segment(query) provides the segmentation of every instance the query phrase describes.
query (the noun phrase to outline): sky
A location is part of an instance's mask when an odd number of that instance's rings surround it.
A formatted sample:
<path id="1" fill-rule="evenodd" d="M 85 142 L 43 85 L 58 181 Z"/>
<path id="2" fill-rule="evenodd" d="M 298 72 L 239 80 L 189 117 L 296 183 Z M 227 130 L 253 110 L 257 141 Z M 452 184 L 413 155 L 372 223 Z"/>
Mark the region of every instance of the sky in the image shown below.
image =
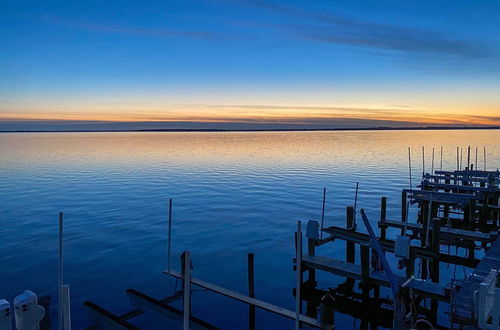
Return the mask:
<path id="1" fill-rule="evenodd" d="M 250 0 L 178 1 L 42 1 L 2 0 L 0 7 L 0 130 L 152 129 L 291 129 L 444 126 L 500 126 L 500 1 L 403 1 L 353 1 L 254 1 Z"/>

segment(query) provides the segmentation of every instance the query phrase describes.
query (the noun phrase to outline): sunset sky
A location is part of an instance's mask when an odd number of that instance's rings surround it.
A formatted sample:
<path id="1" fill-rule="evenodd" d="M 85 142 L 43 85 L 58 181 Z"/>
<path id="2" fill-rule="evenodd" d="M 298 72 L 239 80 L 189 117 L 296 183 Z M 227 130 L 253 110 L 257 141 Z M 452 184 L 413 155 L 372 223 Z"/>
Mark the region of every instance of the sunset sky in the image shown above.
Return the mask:
<path id="1" fill-rule="evenodd" d="M 251 129 L 393 127 L 444 125 L 459 126 L 500 125 L 500 1 L 351 1 L 149 1 L 16 1 L 3 0 L 0 7 L 0 130 L 192 128 Z"/>

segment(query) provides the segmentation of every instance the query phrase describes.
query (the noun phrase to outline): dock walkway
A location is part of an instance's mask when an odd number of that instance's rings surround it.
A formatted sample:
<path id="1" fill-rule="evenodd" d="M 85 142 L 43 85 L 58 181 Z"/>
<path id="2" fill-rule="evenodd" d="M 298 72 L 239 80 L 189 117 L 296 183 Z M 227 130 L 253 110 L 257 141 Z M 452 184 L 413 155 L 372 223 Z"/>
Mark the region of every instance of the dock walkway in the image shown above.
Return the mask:
<path id="1" fill-rule="evenodd" d="M 361 265 L 343 261 L 333 258 L 322 256 L 316 256 L 304 255 L 302 260 L 304 265 L 307 267 L 324 271 L 337 275 L 358 280 L 362 280 L 362 269 Z M 405 283 L 405 286 L 413 289 L 416 293 L 420 294 L 443 301 L 449 301 L 449 290 L 441 285 L 428 281 L 414 279 Z M 383 271 L 372 271 L 369 275 L 370 280 L 379 285 L 389 287 L 389 281 Z M 398 282 L 402 284 L 405 280 L 403 276 L 398 276 Z"/>

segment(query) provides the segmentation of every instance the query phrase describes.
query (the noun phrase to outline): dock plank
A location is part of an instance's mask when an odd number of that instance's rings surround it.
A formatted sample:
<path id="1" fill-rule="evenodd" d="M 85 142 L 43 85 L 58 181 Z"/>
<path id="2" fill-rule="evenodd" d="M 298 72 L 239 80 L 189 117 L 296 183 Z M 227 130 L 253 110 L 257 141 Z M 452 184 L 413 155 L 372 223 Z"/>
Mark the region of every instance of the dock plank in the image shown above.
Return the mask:
<path id="1" fill-rule="evenodd" d="M 320 256 L 315 256 L 303 255 L 303 264 L 308 267 L 328 272 L 337 275 L 359 280 L 362 278 L 360 265 L 347 262 L 330 257 Z M 417 280 L 409 281 L 406 286 L 413 289 L 415 293 L 444 301 L 449 301 L 449 295 L 444 286 L 429 281 Z M 370 273 L 370 279 L 379 285 L 389 287 L 389 282 L 384 271 L 375 271 Z M 398 282 L 402 283 L 406 280 L 402 276 L 398 276 Z"/>
<path id="2" fill-rule="evenodd" d="M 440 229 L 441 239 L 446 240 L 459 237 L 461 239 L 484 242 L 493 243 L 499 235 L 498 231 L 493 231 L 489 233 L 485 233 L 477 231 L 473 231 L 443 226 Z M 405 223 L 400 221 L 388 220 L 383 221 L 378 221 L 379 228 L 381 226 L 387 226 L 401 229 L 405 227 Z M 410 223 L 410 222 L 406 224 L 406 229 L 416 232 L 423 232 L 423 225 L 416 223 Z"/>

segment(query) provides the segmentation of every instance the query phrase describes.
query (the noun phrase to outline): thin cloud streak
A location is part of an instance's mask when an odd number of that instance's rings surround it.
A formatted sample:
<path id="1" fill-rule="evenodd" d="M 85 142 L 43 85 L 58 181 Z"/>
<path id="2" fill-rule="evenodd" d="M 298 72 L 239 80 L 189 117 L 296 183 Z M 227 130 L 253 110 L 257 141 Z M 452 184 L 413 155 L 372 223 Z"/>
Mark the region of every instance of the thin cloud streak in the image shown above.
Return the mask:
<path id="1" fill-rule="evenodd" d="M 402 52 L 411 52 L 425 54 L 451 56 L 466 58 L 498 57 L 498 50 L 487 44 L 476 40 L 467 40 L 462 38 L 445 35 L 436 31 L 386 24 L 354 19 L 344 16 L 333 14 L 322 14 L 304 11 L 296 8 L 263 1 L 245 1 L 251 4 L 284 15 L 307 20 L 308 21 L 294 26 L 290 25 L 275 26 L 282 29 L 287 29 L 307 39 L 321 41 L 321 42 Z"/>
<path id="2" fill-rule="evenodd" d="M 96 23 L 76 21 L 62 18 L 52 15 L 46 15 L 40 20 L 47 23 L 61 25 L 66 27 L 96 32 L 112 33 L 121 34 L 140 35 L 162 37 L 176 37 L 196 39 L 218 40 L 228 38 L 228 36 L 210 31 L 193 31 L 169 29 L 152 29 L 137 27 L 117 25 L 96 24 Z"/>

